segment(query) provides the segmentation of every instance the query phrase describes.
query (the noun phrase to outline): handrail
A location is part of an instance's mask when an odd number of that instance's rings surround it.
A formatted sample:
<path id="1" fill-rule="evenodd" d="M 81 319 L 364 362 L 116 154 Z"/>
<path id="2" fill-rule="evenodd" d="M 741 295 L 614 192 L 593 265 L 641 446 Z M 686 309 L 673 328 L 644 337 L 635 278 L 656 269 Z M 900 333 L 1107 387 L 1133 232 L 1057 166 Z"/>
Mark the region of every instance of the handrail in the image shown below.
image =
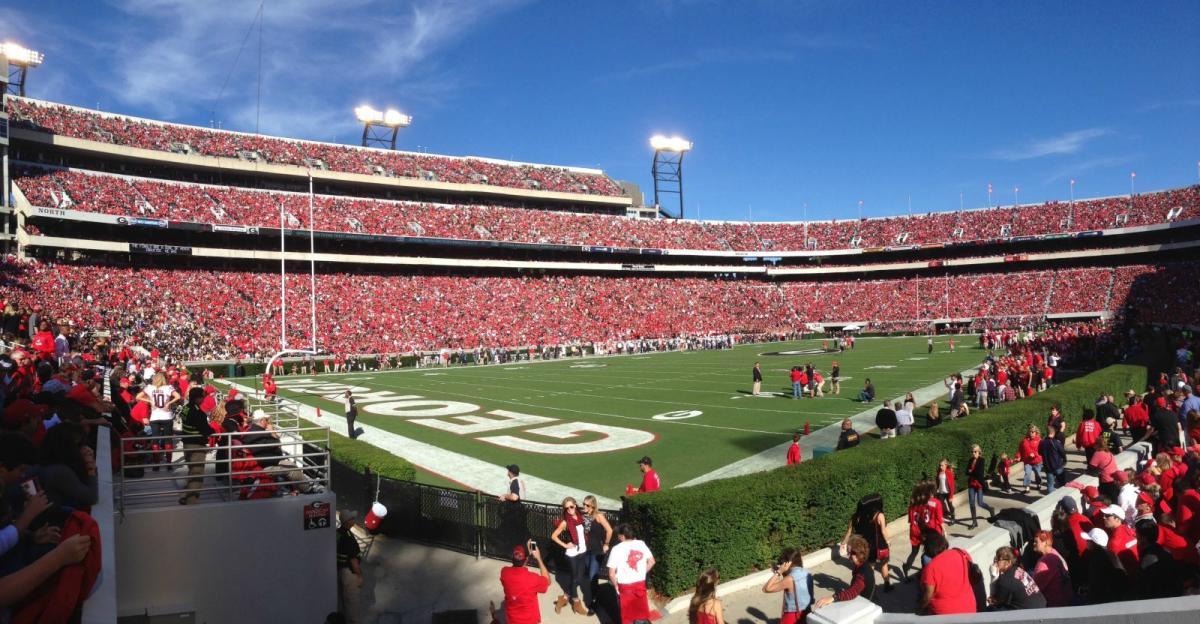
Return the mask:
<path id="1" fill-rule="evenodd" d="M 324 492 L 331 487 L 331 460 L 328 428 L 316 426 L 277 427 L 256 431 L 215 433 L 209 436 L 190 436 L 179 433 L 163 436 L 141 436 L 124 440 L 114 487 L 118 511 L 123 515 L 127 506 L 136 502 L 177 499 L 181 502 L 194 495 L 202 502 L 204 493 L 218 493 L 221 499 L 228 501 L 250 498 L 262 488 L 274 488 L 275 493 L 303 494 Z M 276 439 L 245 444 L 239 441 L 247 435 L 274 434 Z M 180 438 L 204 437 L 203 448 L 185 448 Z M 189 472 L 196 466 L 204 468 L 211 464 L 215 470 L 193 475 Z M 188 453 L 203 453 L 203 458 L 196 460 L 188 458 Z M 205 485 L 207 479 L 215 480 L 217 485 Z M 242 462 L 252 462 L 250 466 L 234 466 Z M 165 474 L 149 474 L 160 470 L 165 470 Z M 261 451 L 275 449 L 268 454 Z"/>

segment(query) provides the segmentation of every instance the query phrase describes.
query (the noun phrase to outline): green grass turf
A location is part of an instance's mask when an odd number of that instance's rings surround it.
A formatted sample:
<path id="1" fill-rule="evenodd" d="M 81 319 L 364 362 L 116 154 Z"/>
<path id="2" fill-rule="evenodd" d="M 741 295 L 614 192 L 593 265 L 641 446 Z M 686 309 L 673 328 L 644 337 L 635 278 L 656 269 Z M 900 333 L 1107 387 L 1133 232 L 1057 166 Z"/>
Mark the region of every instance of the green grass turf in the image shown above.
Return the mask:
<path id="1" fill-rule="evenodd" d="M 612 497 L 622 495 L 626 483 L 637 483 L 640 478 L 635 461 L 643 455 L 652 456 L 667 488 L 782 443 L 809 422 L 814 430 L 867 409 L 855 399 L 866 377 L 873 379 L 880 398 L 897 397 L 978 363 L 984 355 L 974 337 L 957 338 L 958 351 L 947 353 L 946 338 L 938 338 L 933 355 L 927 354 L 925 337 L 859 339 L 856 350 L 837 354 L 759 355 L 768 352 L 821 348 L 821 340 L 743 345 L 731 350 L 672 353 L 520 363 L 504 366 L 466 367 L 319 375 L 318 379 L 370 388 L 480 405 L 480 413 L 500 409 L 570 421 L 581 421 L 648 431 L 656 435 L 655 441 L 632 449 L 581 455 L 546 455 L 505 448 L 474 439 L 489 435 L 515 435 L 519 428 L 465 437 L 423 426 L 398 417 L 373 415 L 360 408 L 359 422 L 500 465 L 517 462 L 524 471 L 589 492 Z M 827 375 L 832 359 L 842 363 L 842 394 L 813 400 L 792 400 L 788 369 L 810 361 Z M 763 392 L 785 393 L 787 398 L 750 398 L 751 365 L 760 360 L 764 376 Z M 340 414 L 341 402 L 282 389 L 279 394 Z M 653 420 L 652 416 L 678 410 L 702 410 L 702 416 L 676 421 Z M 445 479 L 422 472 L 418 478 L 446 483 Z M 595 368 L 578 368 L 582 365 L 602 365 Z"/>

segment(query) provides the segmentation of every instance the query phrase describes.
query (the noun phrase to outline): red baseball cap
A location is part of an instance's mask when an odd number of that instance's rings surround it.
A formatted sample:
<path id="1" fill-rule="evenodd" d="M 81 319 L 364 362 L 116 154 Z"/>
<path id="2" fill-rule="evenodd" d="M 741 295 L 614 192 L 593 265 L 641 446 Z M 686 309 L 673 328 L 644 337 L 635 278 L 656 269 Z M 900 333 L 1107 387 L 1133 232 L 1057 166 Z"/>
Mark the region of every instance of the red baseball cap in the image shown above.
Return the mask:
<path id="1" fill-rule="evenodd" d="M 1153 484 L 1157 482 L 1153 474 L 1149 472 L 1142 472 L 1140 475 L 1140 479 L 1143 485 L 1149 485 Z"/>
<path id="2" fill-rule="evenodd" d="M 32 417 L 39 417 L 43 419 L 52 412 L 49 406 L 35 403 L 27 399 L 19 399 L 8 406 L 3 413 L 3 426 L 10 428 L 20 427 Z"/>
<path id="3" fill-rule="evenodd" d="M 1182 457 L 1186 454 L 1182 447 L 1173 447 L 1170 452 L 1173 455 L 1177 457 Z"/>
<path id="4" fill-rule="evenodd" d="M 515 561 L 524 561 L 527 559 L 527 555 L 525 547 L 519 544 L 514 546 L 512 552 L 512 559 Z"/>
<path id="5" fill-rule="evenodd" d="M 1099 492 L 1097 486 L 1086 486 L 1082 491 L 1085 497 L 1089 499 L 1089 500 L 1093 500 L 1099 497 Z"/>

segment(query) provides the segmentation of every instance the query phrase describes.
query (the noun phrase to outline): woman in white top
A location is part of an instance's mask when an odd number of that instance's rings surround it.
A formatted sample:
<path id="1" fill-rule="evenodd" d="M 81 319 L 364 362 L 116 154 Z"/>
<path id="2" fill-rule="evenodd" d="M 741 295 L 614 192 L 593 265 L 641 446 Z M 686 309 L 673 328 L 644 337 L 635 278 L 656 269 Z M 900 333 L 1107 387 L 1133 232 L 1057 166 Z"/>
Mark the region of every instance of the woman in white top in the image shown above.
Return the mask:
<path id="1" fill-rule="evenodd" d="M 173 448 L 173 424 L 175 417 L 173 408 L 182 398 L 179 392 L 167 382 L 164 374 L 160 372 L 154 375 L 150 384 L 139 393 L 135 400 L 149 403 L 151 408 L 150 419 L 151 434 L 153 437 L 151 442 L 153 470 L 157 471 L 164 460 L 160 450 L 166 451 L 165 461 L 170 462 Z"/>
<path id="2" fill-rule="evenodd" d="M 590 559 L 587 555 L 586 529 L 583 514 L 572 497 L 567 497 L 562 501 L 563 513 L 551 535 L 551 540 L 564 549 L 569 565 L 568 569 L 556 574 L 558 582 L 564 593 L 556 601 L 554 605 L 556 613 L 560 613 L 569 600 L 574 611 L 581 615 L 587 615 L 593 603 L 589 573 Z M 576 598 L 575 587 L 578 587 L 582 595 L 582 602 Z"/>

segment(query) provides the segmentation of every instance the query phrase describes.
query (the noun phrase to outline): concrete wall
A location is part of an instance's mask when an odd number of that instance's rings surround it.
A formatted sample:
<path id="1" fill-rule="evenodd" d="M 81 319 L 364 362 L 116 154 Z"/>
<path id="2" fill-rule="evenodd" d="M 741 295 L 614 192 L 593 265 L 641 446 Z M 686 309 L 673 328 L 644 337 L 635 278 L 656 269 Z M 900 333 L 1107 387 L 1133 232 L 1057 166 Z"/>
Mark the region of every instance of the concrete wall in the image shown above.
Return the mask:
<path id="1" fill-rule="evenodd" d="M 318 500 L 336 509 L 333 493 L 319 495 L 130 510 L 118 521 L 116 551 L 118 616 L 195 611 L 197 623 L 219 624 L 245 622 L 321 622 L 326 614 L 336 609 L 335 528 L 304 530 L 304 506 Z"/>

